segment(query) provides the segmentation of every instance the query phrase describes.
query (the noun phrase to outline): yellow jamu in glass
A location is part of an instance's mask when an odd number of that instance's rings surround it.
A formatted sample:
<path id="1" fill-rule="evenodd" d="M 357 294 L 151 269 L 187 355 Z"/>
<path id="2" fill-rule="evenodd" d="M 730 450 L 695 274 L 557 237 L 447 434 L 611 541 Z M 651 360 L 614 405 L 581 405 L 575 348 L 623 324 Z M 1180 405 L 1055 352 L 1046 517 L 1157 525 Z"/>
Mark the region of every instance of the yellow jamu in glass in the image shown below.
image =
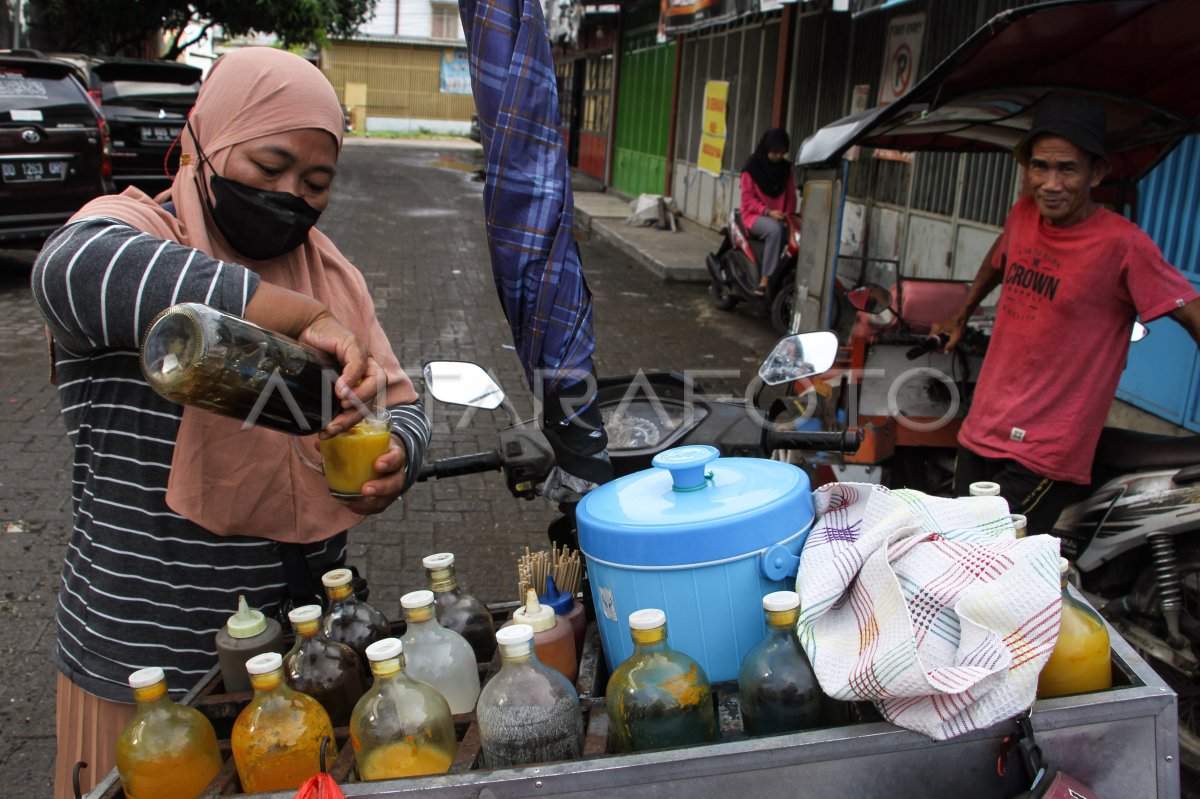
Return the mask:
<path id="1" fill-rule="evenodd" d="M 317 700 L 291 689 L 284 680 L 283 657 L 277 653 L 266 653 L 250 659 L 246 665 L 254 691 L 254 697 L 238 716 L 231 735 L 232 750 L 243 791 L 247 793 L 296 789 L 320 770 L 322 744 L 326 746 L 326 766 L 332 764 L 337 757 L 329 715 Z"/>
<path id="2" fill-rule="evenodd" d="M 447 773 L 457 749 L 457 742 L 449 705 L 441 694 L 427 684 L 411 678 L 405 672 L 405 660 L 402 642 L 395 638 L 386 638 L 369 645 L 366 651 L 374 677 L 374 685 L 358 700 L 351 717 L 350 732 L 359 778 L 369 780 Z"/>
<path id="3" fill-rule="evenodd" d="M 135 671 L 128 679 L 137 705 L 136 714 L 122 732 L 117 744 L 116 763 L 125 796 L 129 799 L 193 799 L 201 795 L 223 765 L 216 736 L 210 721 L 194 708 L 177 704 L 169 698 L 162 668 L 152 667 Z"/>
<path id="4" fill-rule="evenodd" d="M 1062 590 L 1062 607 L 1059 634 L 1052 654 L 1039 675 L 1037 696 L 1042 698 L 1111 689 L 1112 675 L 1109 634 L 1103 621 L 1095 611 L 1069 594 L 1066 575 L 1069 562 L 1060 558 L 1060 570 Z"/>
<path id="5" fill-rule="evenodd" d="M 381 477 L 374 467 L 376 459 L 387 452 L 390 440 L 390 417 L 386 411 L 379 411 L 374 415 L 363 419 L 348 430 L 330 438 L 319 442 L 322 459 L 322 467 L 331 492 L 336 495 L 359 496 L 364 483 Z"/>

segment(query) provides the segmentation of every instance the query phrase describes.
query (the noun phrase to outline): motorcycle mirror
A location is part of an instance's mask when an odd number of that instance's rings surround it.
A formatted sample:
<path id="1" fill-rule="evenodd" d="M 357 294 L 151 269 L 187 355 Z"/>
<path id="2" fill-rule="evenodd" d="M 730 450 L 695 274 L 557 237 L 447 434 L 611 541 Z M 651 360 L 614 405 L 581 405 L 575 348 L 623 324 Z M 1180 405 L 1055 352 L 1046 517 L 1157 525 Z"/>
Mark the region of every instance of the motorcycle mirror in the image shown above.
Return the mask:
<path id="1" fill-rule="evenodd" d="M 807 333 L 791 335 L 780 339 L 758 370 L 758 375 L 765 385 L 773 386 L 825 372 L 833 365 L 838 349 L 837 335 L 827 331 Z"/>
<path id="2" fill-rule="evenodd" d="M 462 405 L 490 410 L 500 406 L 505 398 L 504 392 L 491 376 L 479 365 L 471 362 L 455 361 L 432 361 L 425 364 L 423 370 L 423 378 L 431 394 L 439 401 L 450 404 Z"/>
<path id="3" fill-rule="evenodd" d="M 1150 333 L 1150 329 L 1139 321 L 1135 320 L 1132 328 L 1130 341 L 1136 343 L 1147 337 Z"/>
<path id="4" fill-rule="evenodd" d="M 853 307 L 868 314 L 879 314 L 891 309 L 893 304 L 893 298 L 890 292 L 877 284 L 866 284 L 847 293 L 847 298 Z"/>

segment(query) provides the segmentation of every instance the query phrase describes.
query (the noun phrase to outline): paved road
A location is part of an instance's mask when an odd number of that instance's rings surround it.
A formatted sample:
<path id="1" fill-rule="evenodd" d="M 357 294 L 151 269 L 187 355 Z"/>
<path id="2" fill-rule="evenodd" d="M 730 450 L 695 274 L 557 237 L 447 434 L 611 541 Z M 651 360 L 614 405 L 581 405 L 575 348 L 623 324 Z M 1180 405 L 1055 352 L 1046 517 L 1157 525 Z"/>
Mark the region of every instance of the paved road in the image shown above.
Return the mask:
<path id="1" fill-rule="evenodd" d="M 334 199 L 320 226 L 363 271 L 374 295 L 378 313 L 406 370 L 416 376 L 424 359 L 443 358 L 473 360 L 491 368 L 523 412 L 532 408 L 491 277 L 482 222 L 481 184 L 472 181 L 473 153 L 456 150 L 439 151 L 373 143 L 347 145 L 341 160 Z M 60 561 L 69 534 L 68 449 L 55 394 L 47 383 L 42 331 L 27 288 L 32 252 L 0 252 L 0 447 L 0 661 L 0 786 L 20 786 L 21 795 L 47 796 L 53 757 L 53 611 Z M 386 513 L 361 525 L 352 535 L 351 558 L 371 580 L 373 601 L 390 617 L 398 616 L 400 594 L 424 586 L 421 556 L 446 549 L 458 554 L 460 575 L 469 588 L 488 601 L 515 598 L 515 559 L 524 547 L 545 546 L 544 527 L 555 516 L 549 503 L 512 500 L 497 472 L 417 486 Z M 712 311 L 703 286 L 662 283 L 616 251 L 584 243 L 580 246 L 595 301 L 599 369 L 604 373 L 665 369 L 727 372 L 728 379 L 701 378 L 709 390 L 740 392 L 774 339 L 764 320 Z M 462 413 L 427 400 L 435 419 L 434 457 L 491 449 L 503 417 L 480 411 L 464 427 Z"/>

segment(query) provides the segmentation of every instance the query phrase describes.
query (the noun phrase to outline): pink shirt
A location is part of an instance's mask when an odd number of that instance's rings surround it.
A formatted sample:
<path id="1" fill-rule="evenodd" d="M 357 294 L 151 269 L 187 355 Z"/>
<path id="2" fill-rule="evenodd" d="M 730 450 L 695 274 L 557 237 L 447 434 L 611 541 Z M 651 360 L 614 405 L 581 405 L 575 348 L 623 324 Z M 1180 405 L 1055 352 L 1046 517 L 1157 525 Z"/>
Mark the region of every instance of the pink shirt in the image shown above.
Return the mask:
<path id="1" fill-rule="evenodd" d="M 767 196 L 760 190 L 748 171 L 742 171 L 741 176 L 741 200 L 740 209 L 744 225 L 748 231 L 757 219 L 771 210 L 789 214 L 796 210 L 796 188 L 793 175 L 789 174 L 787 186 L 778 197 Z"/>
<path id="2" fill-rule="evenodd" d="M 1014 459 L 1036 473 L 1052 479 L 1082 484 L 1089 484 L 1095 449 L 1126 361 L 1132 324 L 1136 315 L 1146 323 L 1200 297 L 1180 272 L 1166 262 L 1156 245 L 1135 224 L 1102 207 L 1081 223 L 1062 228 L 1043 221 L 1032 198 L 1023 198 L 1010 211 L 993 264 L 1003 275 L 995 325 L 969 414 L 959 433 L 959 442 L 982 457 Z"/>

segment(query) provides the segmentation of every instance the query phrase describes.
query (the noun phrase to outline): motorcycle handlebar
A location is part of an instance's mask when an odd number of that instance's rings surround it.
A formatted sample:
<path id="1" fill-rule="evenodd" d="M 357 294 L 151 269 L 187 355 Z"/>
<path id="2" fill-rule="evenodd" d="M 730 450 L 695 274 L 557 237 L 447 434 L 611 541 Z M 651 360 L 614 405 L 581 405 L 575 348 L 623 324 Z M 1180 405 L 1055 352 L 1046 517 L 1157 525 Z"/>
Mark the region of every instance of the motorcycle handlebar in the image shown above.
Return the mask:
<path id="1" fill-rule="evenodd" d="M 852 454 L 857 451 L 863 440 L 863 431 L 859 429 L 829 432 L 793 431 L 767 431 L 765 441 L 767 449 L 834 451 Z"/>
<path id="2" fill-rule="evenodd" d="M 949 340 L 949 335 L 945 333 L 940 333 L 935 336 L 930 336 L 920 344 L 908 350 L 905 357 L 909 360 L 914 360 L 925 354 L 942 348 Z"/>
<path id="3" fill-rule="evenodd" d="M 431 479 L 439 479 L 490 471 L 499 471 L 503 466 L 503 460 L 501 455 L 498 451 L 487 452 L 440 459 L 424 464 L 416 481 L 421 482 Z"/>

